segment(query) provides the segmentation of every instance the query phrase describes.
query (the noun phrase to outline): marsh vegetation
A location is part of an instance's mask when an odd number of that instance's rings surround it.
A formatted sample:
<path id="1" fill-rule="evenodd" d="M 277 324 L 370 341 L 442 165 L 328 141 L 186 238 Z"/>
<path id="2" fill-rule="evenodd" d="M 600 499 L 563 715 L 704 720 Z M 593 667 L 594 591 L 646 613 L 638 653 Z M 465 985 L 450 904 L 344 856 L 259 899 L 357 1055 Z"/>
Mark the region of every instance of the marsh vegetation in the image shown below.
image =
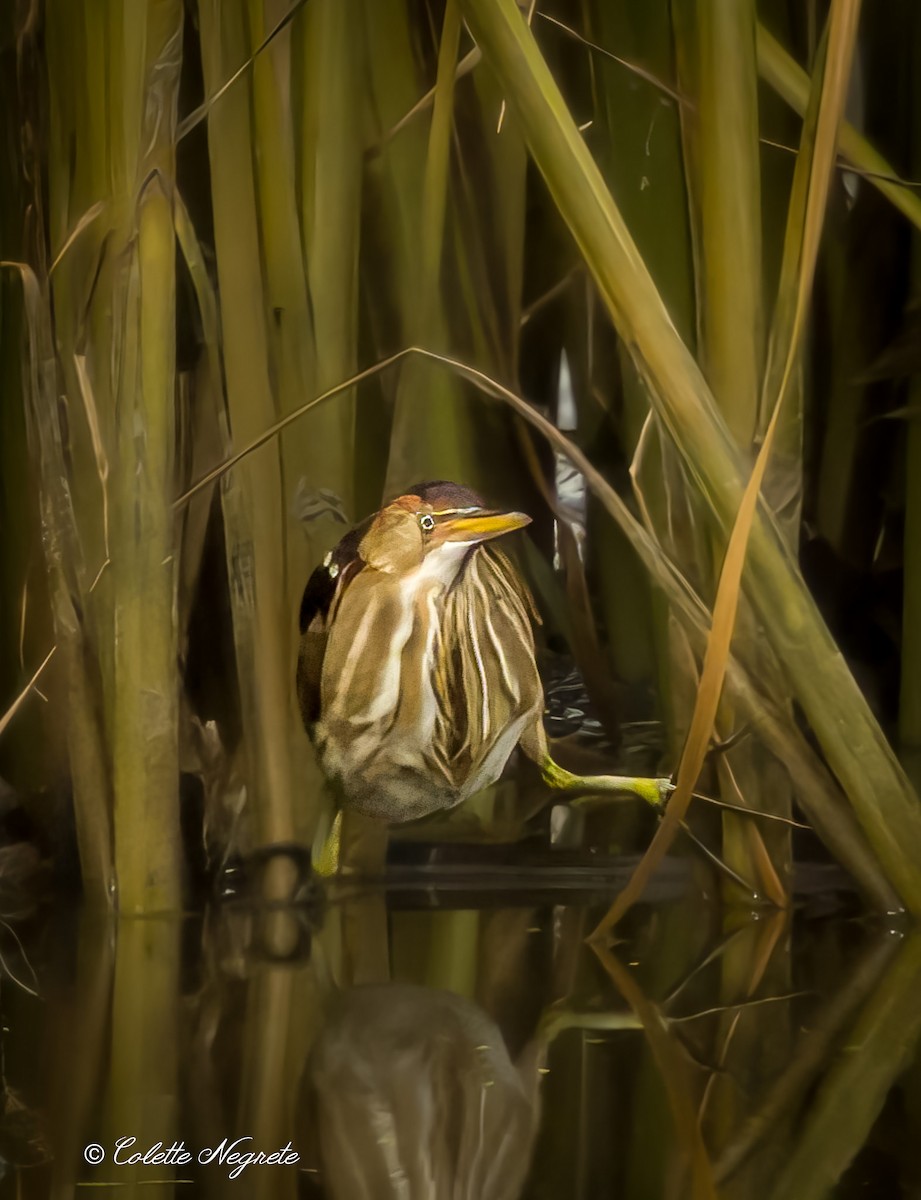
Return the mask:
<path id="1" fill-rule="evenodd" d="M 908 925 L 921 914 L 921 809 L 912 776 L 921 739 L 921 457 L 917 373 L 921 144 L 921 11 L 909 0 L 862 8 L 858 0 L 561 0 L 516 4 L 514 0 L 47 0 L 2 6 L 0 186 L 0 772 L 6 877 L 16 895 L 21 864 L 102 919 L 183 912 L 217 890 L 258 893 L 267 847 L 286 846 L 293 885 L 315 896 L 302 867 L 333 806 L 302 728 L 294 691 L 299 599 L 309 573 L 350 526 L 418 479 L 453 479 L 534 520 L 515 552 L 542 619 L 537 636 L 558 760 L 576 770 L 674 776 L 677 786 L 664 815 L 619 803 L 573 819 L 511 775 L 452 820 L 410 826 L 393 840 L 391 870 L 522 882 L 528 893 L 581 882 L 597 890 L 557 923 L 578 943 L 593 929 L 656 940 L 655 882 L 677 870 L 697 906 L 700 960 L 717 964 L 700 1006 L 720 1009 L 680 1068 L 666 997 L 695 966 L 668 934 L 639 991 L 607 938 L 577 970 L 547 922 L 542 1001 L 512 1054 L 520 1080 L 548 1050 L 540 1030 L 591 971 L 633 1012 L 662 1078 L 696 1196 L 727 1184 L 763 1132 L 778 1156 L 780 1110 L 829 1071 L 778 1195 L 824 1195 L 850 1159 L 824 1132 L 839 1121 L 857 1151 L 917 1035 L 907 1003 L 917 968 L 915 943 L 889 944 L 886 913 Z M 500 983 L 476 981 L 494 924 L 456 903 L 414 941 L 384 902 L 332 907 L 328 976 L 251 970 L 252 926 L 231 952 L 222 918 L 201 932 L 205 956 L 239 951 L 253 1061 L 274 1062 L 288 1098 L 304 1054 L 283 1065 L 279 1028 L 311 1041 L 295 990 L 360 983 L 365 977 L 448 987 L 498 1013 Z M 173 999 L 194 990 L 201 1020 L 230 1011 L 182 978 L 178 928 L 167 918 L 118 938 L 118 961 L 91 932 L 81 933 L 81 1002 L 112 995 L 112 1022 L 87 1035 L 81 1130 L 106 1045 L 113 1048 L 110 1103 L 176 1077 L 176 1061 L 124 1066 L 131 1011 L 175 1041 Z M 813 933 L 789 939 L 789 921 L 817 877 L 834 881 L 834 912 L 861 917 L 861 938 L 837 932 L 819 1037 L 801 1057 L 796 1000 L 770 1000 L 814 986 Z M 849 1029 L 863 1031 L 879 1070 L 846 1122 L 836 1104 L 852 1077 L 831 1054 Z M 565 1027 L 570 1087 L 587 1088 L 588 1021 Z M 752 1106 L 735 1114 L 732 1091 L 764 1044 L 777 1049 L 772 1065 L 752 1071 Z M 359 971 L 362 921 L 392 958 Z M 298 942 L 282 918 L 265 934 L 273 955 Z M 647 1149 L 628 1170 L 634 1195 L 648 1195 Z M 778 1019 L 737 1015 L 761 997 Z M 901 1013 L 899 1036 L 884 1040 L 883 1014 Z M 248 1075 L 252 1112 L 272 1108 Z"/>

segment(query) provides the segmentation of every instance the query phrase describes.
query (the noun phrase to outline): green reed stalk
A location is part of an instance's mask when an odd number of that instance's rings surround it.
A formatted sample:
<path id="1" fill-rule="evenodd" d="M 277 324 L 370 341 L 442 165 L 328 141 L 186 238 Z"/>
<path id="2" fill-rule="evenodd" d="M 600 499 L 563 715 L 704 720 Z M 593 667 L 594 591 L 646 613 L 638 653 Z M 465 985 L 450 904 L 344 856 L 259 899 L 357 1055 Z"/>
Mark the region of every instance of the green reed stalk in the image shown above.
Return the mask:
<path id="1" fill-rule="evenodd" d="M 292 840 L 299 802 L 298 767 L 306 752 L 298 729 L 293 690 L 295 630 L 286 560 L 287 502 L 281 449 L 275 444 L 256 452 L 223 483 L 222 498 L 237 660 L 257 840 L 264 842 Z M 243 76 L 212 106 L 207 120 L 225 379 L 230 430 L 235 445 L 246 444 L 274 420 L 279 411 L 273 391 L 266 319 L 267 305 L 263 271 L 249 84 Z M 200 0 L 199 11 L 206 95 L 212 96 L 251 53 L 251 42 L 241 1 Z"/>

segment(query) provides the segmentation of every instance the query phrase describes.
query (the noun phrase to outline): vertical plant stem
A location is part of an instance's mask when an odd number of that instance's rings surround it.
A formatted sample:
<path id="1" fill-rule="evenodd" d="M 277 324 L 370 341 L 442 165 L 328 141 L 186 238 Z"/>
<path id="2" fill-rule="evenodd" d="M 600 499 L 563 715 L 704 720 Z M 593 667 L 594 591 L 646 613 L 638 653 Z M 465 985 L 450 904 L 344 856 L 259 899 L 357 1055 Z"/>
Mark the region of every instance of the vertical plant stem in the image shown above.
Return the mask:
<path id="1" fill-rule="evenodd" d="M 174 183 L 174 142 L 181 47 L 181 0 L 152 0 L 128 13 L 116 3 L 84 7 L 48 6 L 49 58 L 57 86 L 51 103 L 53 139 L 64 157 L 51 160 L 49 174 L 56 330 L 68 406 L 68 484 L 73 490 L 76 525 L 68 563 L 73 601 L 57 610 L 81 634 L 67 656 L 80 710 L 72 722 L 100 721 L 109 740 L 71 738 L 77 791 L 85 777 L 105 776 L 104 796 L 112 788 L 116 869 L 120 906 L 131 913 L 179 908 L 181 857 L 178 808 L 178 682 L 176 665 L 175 546 L 172 501 L 175 485 L 175 296 L 173 222 L 169 199 Z M 102 822 L 77 803 L 77 821 L 85 874 L 84 843 Z M 70 141 L 86 149 L 72 165 Z M 93 205 L 99 217 L 79 228 Z"/>
<path id="2" fill-rule="evenodd" d="M 755 434 L 764 355 L 760 157 L 756 49 L 756 12 L 753 0 L 727 5 L 717 0 L 673 0 L 678 30 L 688 44 L 678 61 L 691 60 L 681 85 L 697 103 L 682 110 L 689 193 L 696 230 L 700 344 L 698 357 L 723 417 L 743 456 L 749 456 Z M 758 746 L 748 743 L 720 762 L 722 788 L 731 802 L 736 782 L 751 804 L 761 809 L 788 811 L 779 782 L 771 780 L 777 769 Z M 780 826 L 769 832 L 751 828 L 749 822 L 727 813 L 723 818 L 723 859 L 744 878 L 760 883 L 759 853 L 765 854 L 764 846 L 751 846 L 766 836 L 775 862 L 785 876 L 790 871 L 790 831 Z M 736 719 L 729 701 L 722 702 L 721 721 L 731 731 Z M 740 614 L 740 637 L 758 638 L 744 610 Z M 766 671 L 775 670 L 769 653 L 762 650 Z M 704 577 L 713 577 L 715 562 L 704 564 Z M 717 561 L 722 548 L 711 543 L 709 549 Z"/>
<path id="3" fill-rule="evenodd" d="M 420 343 L 443 348 L 447 337 L 447 319 L 440 291 L 426 294 L 420 286 L 420 240 L 424 202 L 430 214 L 437 211 L 434 188 L 447 189 L 450 163 L 443 137 L 429 144 L 424 123 L 407 124 L 384 148 L 371 174 L 372 205 L 377 204 L 379 229 L 386 232 L 389 261 L 387 267 L 390 297 L 386 300 L 395 337 L 401 345 Z M 475 486 L 478 482 L 472 416 L 460 382 L 444 377 L 427 363 L 407 362 L 401 370 L 396 394 L 385 490 L 391 495 L 424 478 L 456 479 Z M 415 104 L 421 88 L 407 0 L 363 0 L 371 97 L 380 131 L 385 133 Z M 441 105 L 441 120 L 452 119 L 451 106 Z M 430 200 L 422 201 L 427 171 Z M 442 91 L 452 82 L 441 75 Z"/>
<path id="4" fill-rule="evenodd" d="M 764 350 L 764 321 L 762 307 L 760 157 L 755 41 L 756 17 L 754 0 L 726 4 L 718 0 L 697 0 L 697 41 L 699 49 L 697 136 L 695 160 L 699 173 L 696 182 L 701 252 L 698 281 L 701 304 L 700 321 L 703 337 L 700 356 L 709 385 L 736 442 L 747 455 L 754 436 Z"/>
<path id="5" fill-rule="evenodd" d="M 140 201 L 137 265 L 131 272 L 125 315 L 138 321 L 134 329 L 128 325 L 117 430 L 114 499 L 115 685 L 112 738 L 116 864 L 120 909 L 124 914 L 179 909 L 181 852 L 178 804 L 178 698 L 174 520 L 171 505 L 175 447 L 174 234 L 169 202 L 155 180 Z M 139 347 L 137 355 L 128 352 L 133 342 Z"/>
<path id="6" fill-rule="evenodd" d="M 364 82 L 362 75 L 361 40 L 355 33 L 361 14 L 359 0 L 318 0 L 303 10 L 292 69 L 295 94 L 301 91 L 300 118 L 295 125 L 295 152 L 300 219 L 313 326 L 315 387 L 319 392 L 356 373 L 359 311 L 358 279 L 363 168 L 361 110 Z M 355 441 L 355 394 L 349 393 L 339 398 L 323 424 L 310 428 L 318 449 L 300 469 L 321 467 L 312 482 L 335 490 L 350 517 L 360 517 L 380 496 L 363 496 L 363 506 L 356 505 L 356 490 L 366 483 L 356 469 L 356 458 L 362 451 Z"/>
<path id="7" fill-rule="evenodd" d="M 181 48 L 182 6 L 180 0 L 149 0 L 145 21 L 113 9 L 114 44 L 125 46 L 124 58 L 113 58 L 109 67 L 124 86 L 124 107 L 112 115 L 111 148 L 116 199 L 130 201 L 124 211 L 134 227 L 125 228 L 127 257 L 118 267 L 121 309 L 112 335 L 118 368 L 113 451 L 112 498 L 113 693 L 110 698 L 116 861 L 120 910 L 124 913 L 175 911 L 181 906 L 181 850 L 178 803 L 178 705 L 175 534 L 172 500 L 175 476 L 175 244 L 171 206 L 161 181 L 174 177 L 172 139 L 175 130 Z"/>
<path id="8" fill-rule="evenodd" d="M 683 340 L 693 345 L 695 321 L 693 257 L 682 167 L 678 105 L 647 81 L 638 79 L 620 63 L 597 59 L 592 62 L 596 94 L 597 122 L 586 136 L 596 151 L 604 176 Z M 588 543 L 598 581 L 613 666 L 618 677 L 631 684 L 649 680 L 657 660 L 663 714 L 673 742 L 679 741 L 670 700 L 675 690 L 672 672 L 677 669 L 669 650 L 667 611 L 657 608 L 642 568 L 624 536 L 590 503 L 598 514 Z M 674 40 L 668 0 L 633 0 L 620 6 L 594 0 L 586 5 L 593 39 L 625 60 L 641 62 L 655 74 L 666 79 L 673 74 Z M 632 460 L 650 412 L 650 396 L 625 343 L 617 346 L 623 413 L 619 431 L 625 456 Z M 657 434 L 654 430 L 640 472 L 644 496 L 656 526 L 664 531 L 668 521 Z M 579 414 L 581 431 L 597 412 L 597 402 L 585 392 Z M 609 392 L 618 385 L 600 376 L 590 382 Z M 607 440 L 617 437 L 610 415 L 604 426 Z"/>
<path id="9" fill-rule="evenodd" d="M 421 241 L 421 260 L 423 287 L 422 307 L 427 308 L 438 294 L 449 180 L 451 135 L 453 116 L 455 75 L 461 28 L 460 14 L 457 0 L 446 0 L 439 52 L 433 111 L 429 137 L 423 185 Z"/>
<path id="10" fill-rule="evenodd" d="M 296 193 L 295 130 L 287 100 L 292 90 L 293 75 L 291 37 L 286 33 L 258 56 L 253 67 L 253 124 L 254 170 L 264 277 L 265 323 L 268 334 L 269 360 L 277 411 L 284 416 L 317 389 L 314 331 Z M 288 600 L 291 614 L 296 611 L 308 574 L 341 535 L 343 519 L 351 512 L 352 417 L 346 397 L 309 417 L 281 441 Z M 282 8 L 275 0 L 247 0 L 250 53 L 255 53 Z M 346 512 L 316 511 L 315 498 L 321 487 L 335 494 Z M 338 115 L 326 96 L 315 126 L 317 133 Z M 328 3 L 314 17 L 314 24 L 331 21 Z M 336 163 L 324 163 L 319 169 L 325 175 L 335 172 Z M 338 140 L 345 142 L 348 130 L 340 130 Z M 301 508 L 311 511 L 310 520 L 303 518 Z M 344 148 L 355 153 L 354 143 Z"/>
<path id="11" fill-rule="evenodd" d="M 293 614 L 289 600 L 285 535 L 286 525 L 280 450 L 275 443 L 256 452 L 223 482 L 222 497 L 237 659 L 257 839 L 262 842 L 289 841 L 294 836 L 296 740 L 293 689 Z M 248 84 L 244 76 L 224 93 L 209 112 L 208 127 L 214 224 L 228 411 L 234 445 L 246 444 L 275 419 L 277 411 L 272 392 L 261 259 Z M 206 94 L 214 94 L 250 54 L 241 0 L 200 0 L 199 11 Z"/>
<path id="12" fill-rule="evenodd" d="M 289 29 L 256 57 L 252 71 L 252 171 L 254 176 L 263 281 L 264 322 L 274 409 L 280 417 L 290 412 L 317 387 L 315 340 L 296 190 L 295 120 L 291 110 L 293 35 Z M 343 522 L 351 508 L 352 421 L 348 401 L 344 399 L 311 416 L 280 441 L 282 522 L 275 536 L 281 539 L 284 552 L 285 589 L 277 599 L 284 604 L 284 620 L 275 635 L 283 665 L 287 665 L 287 753 L 292 790 L 288 815 L 276 814 L 277 823 L 305 841 L 313 836 L 319 812 L 321 777 L 294 702 L 292 663 L 296 661 L 298 633 L 295 618 L 307 577 L 343 532 Z M 268 33 L 289 8 L 286 0 L 246 0 L 249 53 L 255 54 Z M 345 511 L 315 503 L 324 490 L 335 496 Z M 332 110 L 323 112 L 321 124 L 333 119 Z M 273 871 L 274 885 L 281 886 L 281 877 Z"/>

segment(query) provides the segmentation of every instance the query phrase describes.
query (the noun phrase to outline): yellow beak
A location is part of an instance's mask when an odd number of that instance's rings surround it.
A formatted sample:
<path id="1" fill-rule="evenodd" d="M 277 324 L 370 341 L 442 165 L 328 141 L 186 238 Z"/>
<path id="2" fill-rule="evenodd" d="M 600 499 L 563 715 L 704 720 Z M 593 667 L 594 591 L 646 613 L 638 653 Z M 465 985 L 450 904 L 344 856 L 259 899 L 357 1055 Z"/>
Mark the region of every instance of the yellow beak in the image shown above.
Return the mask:
<path id="1" fill-rule="evenodd" d="M 484 513 L 479 515 L 459 517 L 440 526 L 445 540 L 465 542 L 484 541 L 521 528 L 531 523 L 531 517 L 517 511 L 508 513 Z"/>

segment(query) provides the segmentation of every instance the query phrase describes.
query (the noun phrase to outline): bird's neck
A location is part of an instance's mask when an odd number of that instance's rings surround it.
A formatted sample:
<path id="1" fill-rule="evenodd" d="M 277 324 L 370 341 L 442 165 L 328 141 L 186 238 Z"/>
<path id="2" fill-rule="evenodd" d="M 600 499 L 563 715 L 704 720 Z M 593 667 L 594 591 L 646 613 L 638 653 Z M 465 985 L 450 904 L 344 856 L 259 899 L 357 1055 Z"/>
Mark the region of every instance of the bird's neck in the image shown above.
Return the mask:
<path id="1" fill-rule="evenodd" d="M 477 543 L 447 542 L 425 556 L 419 566 L 409 577 L 413 588 L 440 584 L 446 588 L 451 587 L 457 580 L 458 575 L 463 572 L 472 551 L 477 553 Z"/>

